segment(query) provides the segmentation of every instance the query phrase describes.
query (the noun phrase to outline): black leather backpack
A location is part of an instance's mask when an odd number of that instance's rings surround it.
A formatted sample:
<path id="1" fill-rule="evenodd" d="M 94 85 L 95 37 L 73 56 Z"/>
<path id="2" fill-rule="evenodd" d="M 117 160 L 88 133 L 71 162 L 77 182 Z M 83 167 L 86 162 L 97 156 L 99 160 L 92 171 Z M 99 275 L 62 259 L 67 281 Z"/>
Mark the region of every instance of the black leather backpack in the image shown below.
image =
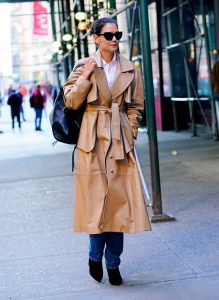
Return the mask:
<path id="1" fill-rule="evenodd" d="M 83 104 L 79 109 L 75 110 L 71 110 L 66 107 L 64 101 L 64 95 L 63 88 L 60 88 L 60 89 L 57 96 L 55 100 L 53 109 L 50 114 L 50 121 L 52 129 L 53 135 L 56 140 L 57 141 L 68 144 L 77 144 L 78 139 L 80 131 L 80 128 L 86 104 Z"/>

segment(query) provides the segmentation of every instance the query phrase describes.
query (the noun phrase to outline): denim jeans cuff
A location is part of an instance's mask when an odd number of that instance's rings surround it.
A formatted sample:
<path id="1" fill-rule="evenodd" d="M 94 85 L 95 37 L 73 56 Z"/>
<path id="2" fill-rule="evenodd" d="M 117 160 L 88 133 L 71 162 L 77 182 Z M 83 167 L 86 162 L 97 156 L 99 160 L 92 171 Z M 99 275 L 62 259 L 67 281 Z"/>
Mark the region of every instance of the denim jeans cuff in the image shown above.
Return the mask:
<path id="1" fill-rule="evenodd" d="M 102 262 L 102 260 L 93 259 L 93 258 L 89 256 L 90 259 L 95 262 Z"/>

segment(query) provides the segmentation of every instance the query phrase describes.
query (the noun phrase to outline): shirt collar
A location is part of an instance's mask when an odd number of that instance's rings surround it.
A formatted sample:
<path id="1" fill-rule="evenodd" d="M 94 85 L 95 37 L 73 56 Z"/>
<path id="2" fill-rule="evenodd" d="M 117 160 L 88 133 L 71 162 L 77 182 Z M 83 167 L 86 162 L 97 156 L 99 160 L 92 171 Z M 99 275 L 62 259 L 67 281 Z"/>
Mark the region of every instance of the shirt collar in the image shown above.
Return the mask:
<path id="1" fill-rule="evenodd" d="M 116 61 L 116 53 L 114 53 L 114 56 L 111 62 L 107 64 L 103 58 L 102 59 L 102 63 L 104 68 L 106 65 L 113 65 Z"/>

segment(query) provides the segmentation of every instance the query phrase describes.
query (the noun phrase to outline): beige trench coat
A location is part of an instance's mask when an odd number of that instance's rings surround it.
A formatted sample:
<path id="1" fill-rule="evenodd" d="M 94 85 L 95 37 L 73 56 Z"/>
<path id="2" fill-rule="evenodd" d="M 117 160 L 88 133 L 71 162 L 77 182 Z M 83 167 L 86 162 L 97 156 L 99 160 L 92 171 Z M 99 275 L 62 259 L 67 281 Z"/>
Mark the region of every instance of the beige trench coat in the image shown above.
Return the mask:
<path id="1" fill-rule="evenodd" d="M 94 56 L 97 65 L 89 81 L 81 77 L 83 70 L 83 63 L 86 59 L 81 60 L 77 63 L 78 67 L 69 77 L 64 86 L 65 102 L 66 106 L 71 109 L 77 109 L 86 100 L 87 108 L 84 114 L 77 146 L 78 150 L 75 166 L 75 195 L 74 218 L 74 230 L 94 234 L 104 232 L 137 232 L 151 229 L 135 159 L 133 151 L 134 143 L 144 105 L 143 88 L 141 76 L 132 63 L 117 53 L 117 68 L 114 82 L 110 91 L 103 67 L 100 54 L 98 50 Z"/>

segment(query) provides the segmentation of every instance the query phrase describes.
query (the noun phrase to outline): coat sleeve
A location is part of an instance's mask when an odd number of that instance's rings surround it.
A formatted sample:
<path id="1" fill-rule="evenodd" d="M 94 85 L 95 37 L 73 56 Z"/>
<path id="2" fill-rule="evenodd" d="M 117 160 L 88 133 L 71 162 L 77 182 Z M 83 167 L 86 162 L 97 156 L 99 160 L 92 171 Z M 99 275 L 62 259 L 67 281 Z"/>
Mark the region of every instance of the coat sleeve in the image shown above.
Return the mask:
<path id="1" fill-rule="evenodd" d="M 81 76 L 83 72 L 83 66 L 79 66 L 76 70 L 72 72 L 63 87 L 65 98 L 65 105 L 70 109 L 77 110 L 83 103 L 92 86 L 92 83 L 85 79 Z"/>
<path id="2" fill-rule="evenodd" d="M 144 109 L 144 91 L 142 77 L 140 73 L 137 69 L 134 70 L 135 74 L 131 89 L 132 89 L 131 94 L 131 103 L 128 104 L 127 112 L 128 118 L 131 124 L 133 130 L 133 134 L 134 138 L 137 138 L 137 136 L 139 124 L 142 118 L 142 113 Z"/>

